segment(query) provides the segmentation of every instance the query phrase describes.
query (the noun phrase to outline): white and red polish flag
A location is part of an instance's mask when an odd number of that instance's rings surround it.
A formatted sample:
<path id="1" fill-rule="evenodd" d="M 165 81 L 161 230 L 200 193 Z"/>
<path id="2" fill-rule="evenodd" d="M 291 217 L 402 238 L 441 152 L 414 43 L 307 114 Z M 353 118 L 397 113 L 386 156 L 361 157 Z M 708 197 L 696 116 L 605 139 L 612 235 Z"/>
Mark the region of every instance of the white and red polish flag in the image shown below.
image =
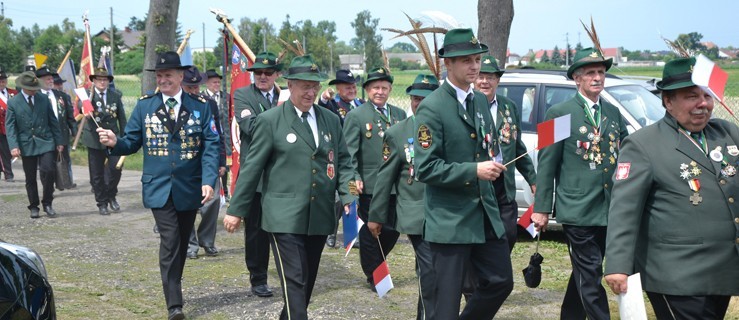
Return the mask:
<path id="1" fill-rule="evenodd" d="M 538 232 L 535 227 L 535 225 L 532 220 L 531 218 L 533 213 L 534 204 L 532 203 L 530 207 L 527 210 L 519 219 L 517 223 L 519 225 L 527 231 L 532 237 L 532 238 L 536 238 Z"/>
<path id="2" fill-rule="evenodd" d="M 389 271 L 389 268 L 386 260 L 382 260 L 384 261 L 373 271 L 373 277 L 375 288 L 377 292 L 379 297 L 381 298 L 394 287 Z"/>
<path id="3" fill-rule="evenodd" d="M 537 149 L 540 150 L 550 145 L 570 137 L 571 123 L 571 118 L 570 113 L 538 124 L 537 126 L 538 142 Z"/>
<path id="4" fill-rule="evenodd" d="M 722 69 L 707 57 L 701 54 L 696 57 L 696 63 L 693 69 L 691 80 L 697 85 L 710 94 L 716 99 L 723 102 L 724 95 L 724 91 L 728 78 L 728 73 Z"/>

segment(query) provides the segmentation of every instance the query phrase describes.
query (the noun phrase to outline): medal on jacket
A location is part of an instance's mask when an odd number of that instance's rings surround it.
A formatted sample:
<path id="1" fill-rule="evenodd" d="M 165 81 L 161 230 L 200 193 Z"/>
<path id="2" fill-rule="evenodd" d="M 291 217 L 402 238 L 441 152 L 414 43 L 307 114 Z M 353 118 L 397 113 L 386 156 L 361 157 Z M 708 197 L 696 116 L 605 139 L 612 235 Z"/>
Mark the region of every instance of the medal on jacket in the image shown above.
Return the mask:
<path id="1" fill-rule="evenodd" d="M 366 123 L 365 127 L 366 129 L 365 137 L 368 139 L 370 139 L 372 136 L 372 131 L 371 133 L 372 128 L 372 124 L 370 123 Z"/>
<path id="2" fill-rule="evenodd" d="M 693 194 L 690 198 L 691 203 L 695 206 L 702 202 L 702 198 L 699 193 L 700 187 L 700 181 L 697 179 L 690 179 L 688 183 L 691 190 L 695 192 Z"/>
<path id="3" fill-rule="evenodd" d="M 329 179 L 333 179 L 335 175 L 334 158 L 334 153 L 333 149 L 332 149 L 328 151 L 328 155 L 327 160 L 328 160 L 327 169 L 327 175 Z"/>

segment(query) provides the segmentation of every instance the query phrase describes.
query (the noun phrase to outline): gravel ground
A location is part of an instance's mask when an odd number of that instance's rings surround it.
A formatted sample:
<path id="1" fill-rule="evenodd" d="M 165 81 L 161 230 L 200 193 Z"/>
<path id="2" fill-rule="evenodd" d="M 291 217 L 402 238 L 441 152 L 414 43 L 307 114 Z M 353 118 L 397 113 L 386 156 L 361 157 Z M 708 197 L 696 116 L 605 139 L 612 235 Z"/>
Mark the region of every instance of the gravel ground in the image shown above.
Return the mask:
<path id="1" fill-rule="evenodd" d="M 0 182 L 0 239 L 34 249 L 43 256 L 55 294 L 59 319 L 165 319 L 166 313 L 157 263 L 159 239 L 152 231 L 154 221 L 150 211 L 143 208 L 140 191 L 140 172 L 124 170 L 118 197 L 123 211 L 106 216 L 99 216 L 90 188 L 87 167 L 73 166 L 76 189 L 55 192 L 54 207 L 58 213 L 57 218 L 29 219 L 22 167 L 19 161 L 14 164 L 15 183 Z M 395 287 L 384 299 L 378 298 L 365 284 L 359 263 L 358 250 L 353 250 L 346 259 L 343 250 L 325 248 L 309 313 L 311 319 L 415 319 L 417 283 L 413 269 L 413 250 L 404 236 L 388 258 Z M 244 262 L 242 234 L 228 235 L 219 224 L 216 243 L 221 253 L 217 256 L 187 261 L 183 282 L 185 304 L 184 309 L 189 319 L 277 319 L 282 305 L 282 296 L 273 261 L 270 257 L 269 284 L 275 293 L 273 298 L 259 298 L 251 294 Z M 542 242 L 540 250 L 545 257 L 543 282 L 539 289 L 531 289 L 524 287 L 520 270 L 525 267 L 534 248 L 534 243 L 522 238 L 512 254 L 516 286 L 498 314 L 498 319 L 556 319 L 569 272 L 569 263 L 561 236 L 550 232 L 552 240 Z M 611 296 L 611 309 L 615 311 L 615 298 Z"/>

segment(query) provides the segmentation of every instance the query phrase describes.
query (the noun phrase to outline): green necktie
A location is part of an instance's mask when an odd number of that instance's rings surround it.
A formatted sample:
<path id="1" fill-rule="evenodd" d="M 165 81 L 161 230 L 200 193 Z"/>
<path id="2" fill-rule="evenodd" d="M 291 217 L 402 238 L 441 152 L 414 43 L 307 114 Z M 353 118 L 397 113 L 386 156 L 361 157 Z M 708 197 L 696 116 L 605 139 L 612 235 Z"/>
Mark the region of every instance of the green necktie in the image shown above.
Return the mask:
<path id="1" fill-rule="evenodd" d="M 168 109 L 169 116 L 170 120 L 174 121 L 176 120 L 176 116 L 174 107 L 177 103 L 177 102 L 174 98 L 170 97 L 165 103 L 167 105 Z"/>

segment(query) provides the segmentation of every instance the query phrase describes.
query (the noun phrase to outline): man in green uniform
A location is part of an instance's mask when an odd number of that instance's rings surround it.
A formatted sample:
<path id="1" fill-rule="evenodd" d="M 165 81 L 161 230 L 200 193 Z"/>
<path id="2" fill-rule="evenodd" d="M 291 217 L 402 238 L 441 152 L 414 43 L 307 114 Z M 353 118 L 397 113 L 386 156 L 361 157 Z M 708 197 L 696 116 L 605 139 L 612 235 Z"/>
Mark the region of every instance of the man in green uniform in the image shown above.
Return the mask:
<path id="1" fill-rule="evenodd" d="M 314 104 L 315 99 L 320 90 L 320 82 L 327 78 L 321 73 L 309 55 L 294 58 L 287 71 L 288 87 L 291 93 L 290 98 L 282 107 L 267 110 L 255 120 L 253 136 L 246 160 L 242 165 L 237 184 L 224 221 L 224 227 L 229 233 L 237 230 L 242 220 L 255 219 L 254 202 L 258 200 L 256 190 L 262 180 L 262 214 L 260 227 L 269 234 L 277 271 L 282 285 L 284 305 L 280 319 L 308 319 L 307 308 L 310 301 L 326 237 L 333 232 L 336 222 L 334 216 L 334 195 L 337 190 L 346 206 L 357 198 L 349 193 L 349 185 L 354 179 L 350 160 L 342 134 L 339 118 L 329 111 Z"/>
<path id="2" fill-rule="evenodd" d="M 527 149 L 521 137 L 521 122 L 518 110 L 514 102 L 502 95 L 496 94 L 500 78 L 504 73 L 498 66 L 496 60 L 493 56 L 486 55 L 482 57 L 482 65 L 479 76 L 475 82 L 475 88 L 485 94 L 489 102 L 491 115 L 495 124 L 495 130 L 497 134 L 500 151 L 496 153 L 498 157 L 497 161 L 505 164 L 520 156 L 524 156 L 515 161 L 515 168 L 520 172 L 531 187 L 532 194 L 535 194 L 536 186 L 535 187 L 536 173 L 531 158 L 527 153 Z M 511 252 L 517 240 L 517 228 L 518 208 L 515 197 L 516 193 L 515 175 L 513 171 L 503 174 L 503 179 L 497 179 L 493 182 L 501 216 L 505 225 L 508 244 Z"/>
<path id="3" fill-rule="evenodd" d="M 106 146 L 112 154 L 121 155 L 132 154 L 143 148 L 142 194 L 144 206 L 151 209 L 160 232 L 159 264 L 169 320 L 186 319 L 183 312 L 182 279 L 190 235 L 193 228 L 198 208 L 213 197 L 213 190 L 218 174 L 218 148 L 219 140 L 214 118 L 205 100 L 201 97 L 185 93 L 181 88 L 184 70 L 190 66 L 182 66 L 179 55 L 172 50 L 159 55 L 154 69 L 145 70 L 156 72 L 157 85 L 161 91 L 151 96 L 144 96 L 138 102 L 126 126 L 124 135 L 119 139 L 112 130 L 101 128 L 96 130 L 102 144 Z"/>
<path id="4" fill-rule="evenodd" d="M 62 140 L 62 144 L 65 148 L 61 153 L 62 157 L 67 163 L 67 168 L 68 174 L 71 173 L 71 159 L 69 153 L 70 136 L 76 133 L 77 125 L 73 114 L 74 110 L 71 101 L 65 98 L 65 95 L 60 91 L 54 89 L 54 79 L 53 74 L 46 65 L 44 65 L 36 71 L 36 75 L 42 86 L 41 93 L 48 97 L 55 115 L 58 121 Z M 56 187 L 59 191 L 76 187 L 76 184 L 71 183 L 68 185 L 58 185 L 55 180 Z"/>
<path id="5" fill-rule="evenodd" d="M 28 207 L 31 218 L 39 218 L 39 199 L 36 178 L 39 171 L 43 190 L 43 195 L 41 203 L 48 217 L 52 218 L 56 216 L 56 212 L 52 207 L 55 176 L 56 172 L 55 159 L 57 153 L 63 151 L 64 147 L 58 121 L 48 97 L 39 92 L 42 88 L 41 82 L 31 70 L 21 74 L 16 80 L 16 84 L 22 91 L 8 101 L 8 105 L 5 124 L 9 148 L 13 157 L 21 157 L 26 180 L 25 184 L 28 197 L 30 203 Z"/>
<path id="6" fill-rule="evenodd" d="M 417 180 L 415 169 L 415 152 L 413 143 L 415 136 L 415 115 L 418 106 L 426 96 L 439 87 L 436 77 L 429 75 L 418 75 L 413 84 L 406 89 L 406 93 L 411 97 L 411 109 L 414 115 L 395 124 L 385 132 L 383 139 L 382 164 L 377 174 L 377 179 L 369 211 L 368 229 L 376 239 L 381 234 L 384 225 L 389 221 L 388 217 L 390 201 L 393 192 L 397 196 L 395 206 L 397 217 L 395 224 L 389 227 L 398 232 L 407 234 L 416 254 L 416 273 L 419 280 L 419 293 L 417 319 L 434 319 L 435 293 L 434 270 L 428 243 L 422 239 L 424 210 L 423 195 L 425 188 L 425 184 Z"/>
<path id="7" fill-rule="evenodd" d="M 269 109 L 277 106 L 279 95 L 279 87 L 274 84 L 279 75 L 282 65 L 278 63 L 276 54 L 264 52 L 257 55 L 254 64 L 248 69 L 254 76 L 254 83 L 249 86 L 237 89 L 234 93 L 234 113 L 239 125 L 241 146 L 240 151 L 240 164 L 245 163 L 247 154 L 252 142 L 254 126 L 257 116 Z M 262 213 L 262 187 L 261 182 L 255 191 L 255 201 L 251 202 L 252 206 L 249 210 L 251 218 L 245 220 L 244 236 L 245 240 L 245 260 L 252 288 L 252 293 L 260 297 L 271 297 L 273 293 L 267 284 L 267 273 L 269 258 L 269 241 L 268 234 L 259 227 Z"/>
<path id="8" fill-rule="evenodd" d="M 386 103 L 392 90 L 393 77 L 387 69 L 382 67 L 371 70 L 363 87 L 367 93 L 369 100 L 347 114 L 344 123 L 343 131 L 355 171 L 357 189 L 359 193 L 358 216 L 366 223 L 375 184 L 377 172 L 382 162 L 383 136 L 388 128 L 407 117 L 404 110 Z M 361 244 L 360 251 L 360 263 L 370 288 L 374 290 L 373 272 L 384 260 L 393 248 L 399 236 L 398 232 L 392 229 L 395 224 L 395 196 L 394 191 L 390 198 L 388 218 L 389 222 L 384 231 L 379 237 L 379 243 L 368 230 L 366 224 L 361 227 L 358 237 Z"/>
<path id="9" fill-rule="evenodd" d="M 114 77 L 103 68 L 97 68 L 95 73 L 89 76 L 94 85 L 89 94 L 93 108 L 93 112 L 87 115 L 82 137 L 82 143 L 87 147 L 90 178 L 98 209 L 100 215 L 109 215 L 108 206 L 114 212 L 121 210 L 116 198 L 123 168 L 115 168 L 121 156 L 108 154 L 106 146 L 100 143 L 99 135 L 95 131 L 98 125 L 103 128 L 111 130 L 116 136 L 121 137 L 126 126 L 127 122 L 125 111 L 121 95 L 118 91 L 111 89 L 109 86 Z"/>
<path id="10" fill-rule="evenodd" d="M 505 168 L 501 163 L 495 162 L 497 138 L 487 99 L 483 93 L 473 90 L 471 86 L 477 78 L 481 64 L 481 54 L 487 52 L 487 47 L 479 42 L 470 29 L 452 29 L 445 35 L 443 47 L 438 53 L 443 59 L 449 74 L 444 84 L 425 98 L 420 104 L 416 118 L 417 128 L 414 144 L 418 180 L 427 184 L 424 199 L 425 203 L 424 240 L 429 242 L 436 275 L 436 315 L 438 319 L 492 319 L 513 288 L 513 276 L 505 230 L 499 211 L 492 182 L 500 177 Z M 475 291 L 460 316 L 459 310 L 463 279 L 468 268 L 473 268 L 478 279 Z"/>
<path id="11" fill-rule="evenodd" d="M 571 129 L 570 137 L 541 150 L 539 154 L 535 201 L 532 219 L 539 230 L 545 230 L 548 222 L 548 215 L 554 211 L 558 222 L 562 224 L 568 244 L 572 268 L 572 272 L 561 308 L 561 319 L 610 319 L 606 292 L 601 284 L 603 273 L 602 264 L 605 251 L 606 229 L 613 173 L 616 166 L 616 159 L 621 140 L 627 136 L 626 124 L 617 108 L 598 97 L 604 87 L 605 74 L 612 64 L 612 59 L 605 59 L 600 51 L 586 47 L 576 53 L 573 65 L 567 70 L 567 76 L 575 81 L 579 91 L 573 98 L 550 108 L 545 116 L 547 120 L 570 113 Z M 556 180 L 556 202 L 554 198 Z"/>
<path id="12" fill-rule="evenodd" d="M 724 319 L 731 296 L 739 295 L 739 234 L 739 207 L 735 200 L 739 194 L 739 181 L 736 175 L 739 156 L 739 128 L 730 122 L 711 118 L 715 99 L 691 81 L 695 58 L 678 58 L 666 63 L 662 78 L 656 87 L 662 91 L 662 101 L 667 111 L 663 119 L 635 133 L 624 140 L 619 157 L 609 214 L 606 256 L 606 281 L 616 295 L 632 289 L 626 286 L 626 276 L 641 272 L 642 287 L 646 291 L 658 319 Z"/>

